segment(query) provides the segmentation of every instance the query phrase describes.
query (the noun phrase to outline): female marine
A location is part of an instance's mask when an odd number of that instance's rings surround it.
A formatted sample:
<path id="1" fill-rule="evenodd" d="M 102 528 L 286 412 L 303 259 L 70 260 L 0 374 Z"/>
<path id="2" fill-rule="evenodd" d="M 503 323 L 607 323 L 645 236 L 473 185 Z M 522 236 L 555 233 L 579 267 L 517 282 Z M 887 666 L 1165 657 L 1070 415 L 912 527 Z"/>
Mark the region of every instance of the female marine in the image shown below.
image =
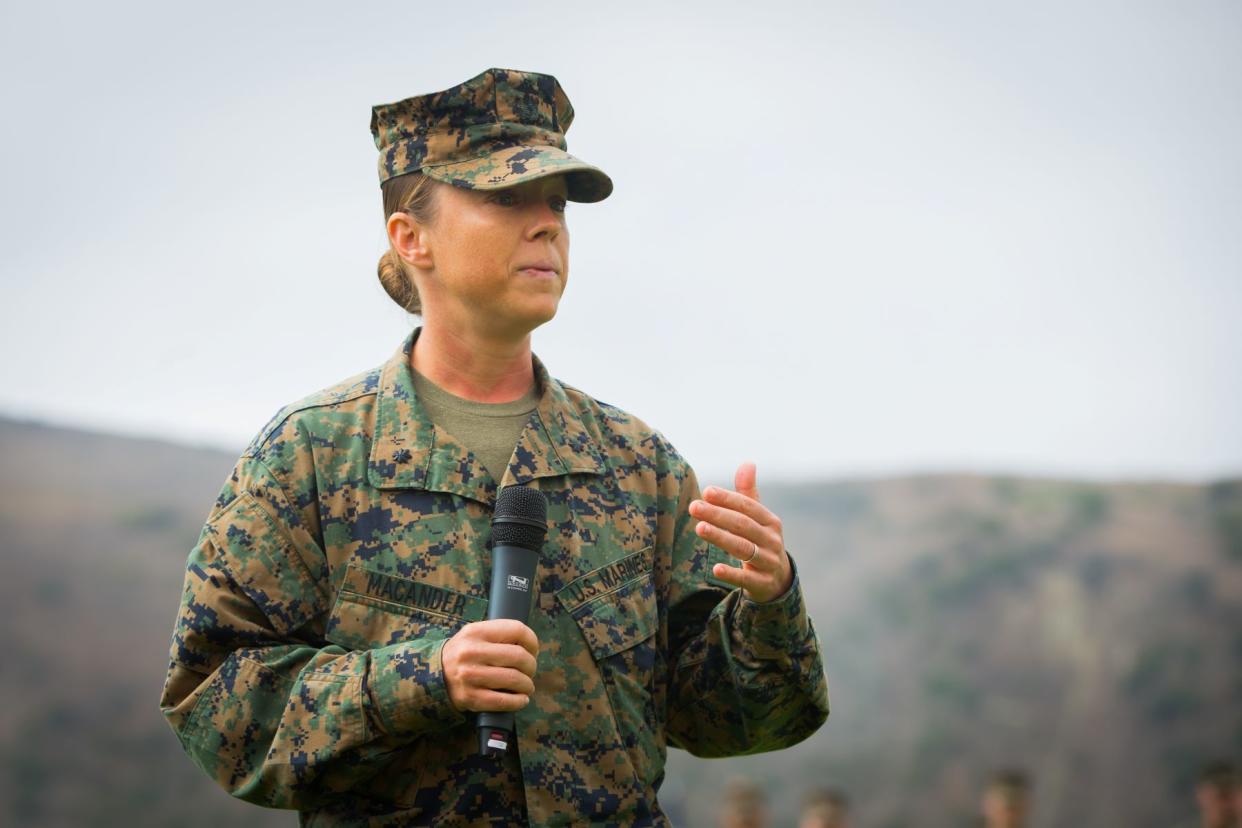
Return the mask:
<path id="1" fill-rule="evenodd" d="M 612 191 L 608 176 L 565 152 L 573 108 L 554 77 L 492 68 L 452 89 L 373 108 L 389 248 L 380 262 L 380 279 L 391 297 L 422 320 L 384 364 L 283 407 L 251 441 L 226 482 L 189 557 L 161 708 L 192 760 L 234 796 L 268 807 L 298 809 L 305 825 L 668 824 L 657 799 L 669 745 L 706 757 L 751 753 L 793 745 L 815 731 L 829 712 L 820 652 L 778 518 L 759 502 L 753 464 L 740 467 L 733 491 L 712 487 L 701 493 L 692 469 L 663 436 L 638 418 L 553 378 L 531 349 L 531 332 L 554 318 L 570 272 L 566 202 L 598 202 Z M 499 487 L 535 486 L 547 497 L 549 518 L 529 623 L 487 619 L 490 517 Z M 517 747 L 500 759 L 479 755 L 475 711 L 515 711 Z"/>

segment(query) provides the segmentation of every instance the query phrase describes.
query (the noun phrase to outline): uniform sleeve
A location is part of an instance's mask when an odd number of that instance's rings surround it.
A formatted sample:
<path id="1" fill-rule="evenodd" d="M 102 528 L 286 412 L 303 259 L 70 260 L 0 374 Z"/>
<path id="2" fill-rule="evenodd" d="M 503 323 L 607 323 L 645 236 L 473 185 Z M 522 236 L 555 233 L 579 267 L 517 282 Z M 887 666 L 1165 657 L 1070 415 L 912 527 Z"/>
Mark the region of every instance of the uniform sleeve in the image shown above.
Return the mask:
<path id="1" fill-rule="evenodd" d="M 190 758 L 232 796 L 268 807 L 310 809 L 381 771 L 388 756 L 412 739 L 463 720 L 449 700 L 440 663 L 441 641 L 413 641 L 359 652 L 326 643 L 322 635 L 331 606 L 325 554 L 278 480 L 260 459 L 243 455 L 220 496 L 188 558 L 180 609 L 172 638 L 170 663 L 159 706 Z"/>
<path id="2" fill-rule="evenodd" d="M 681 481 L 673 532 L 669 614 L 670 678 L 667 717 L 668 742 L 697 756 L 712 757 L 757 753 L 787 747 L 808 738 L 826 719 L 829 713 L 827 687 L 818 640 L 803 601 L 800 579 L 795 566 L 792 585 L 783 596 L 766 603 L 753 602 L 741 591 L 710 576 L 715 562 L 737 563 L 729 556 L 702 540 L 694 531 L 696 519 L 688 514 L 689 503 L 701 495 L 694 472 L 687 466 Z"/>

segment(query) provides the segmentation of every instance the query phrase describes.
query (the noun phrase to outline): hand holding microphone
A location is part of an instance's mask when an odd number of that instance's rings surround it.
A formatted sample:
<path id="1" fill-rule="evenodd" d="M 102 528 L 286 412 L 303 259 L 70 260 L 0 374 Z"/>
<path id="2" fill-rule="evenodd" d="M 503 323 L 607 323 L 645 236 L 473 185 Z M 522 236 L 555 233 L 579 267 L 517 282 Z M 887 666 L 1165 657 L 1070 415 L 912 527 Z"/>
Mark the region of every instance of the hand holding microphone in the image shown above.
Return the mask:
<path id="1" fill-rule="evenodd" d="M 527 705 L 532 691 L 539 641 L 527 625 L 532 599 L 537 590 L 536 577 L 540 550 L 547 532 L 547 504 L 544 495 L 536 489 L 511 485 L 498 494 L 492 522 L 492 567 L 488 620 L 467 625 L 444 644 L 442 662 L 450 700 L 458 710 L 479 711 L 478 722 L 481 754 L 502 755 L 512 742 L 515 727 L 513 712 Z"/>
<path id="2" fill-rule="evenodd" d="M 442 653 L 443 669 L 451 703 L 460 711 L 515 711 L 525 706 L 534 690 L 533 677 L 535 672 L 538 643 L 532 629 L 517 620 L 497 619 L 467 624 L 445 644 Z"/>

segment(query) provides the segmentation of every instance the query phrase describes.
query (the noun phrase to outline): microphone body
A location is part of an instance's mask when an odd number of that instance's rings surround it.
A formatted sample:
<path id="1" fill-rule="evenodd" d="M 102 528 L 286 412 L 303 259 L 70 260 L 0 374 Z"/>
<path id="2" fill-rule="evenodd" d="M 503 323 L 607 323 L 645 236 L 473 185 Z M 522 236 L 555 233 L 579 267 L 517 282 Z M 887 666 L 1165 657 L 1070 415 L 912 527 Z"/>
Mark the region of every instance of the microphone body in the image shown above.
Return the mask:
<path id="1" fill-rule="evenodd" d="M 539 490 L 521 486 L 511 486 L 502 490 L 498 497 L 492 523 L 492 569 L 487 620 L 511 619 L 527 623 L 535 590 L 540 549 L 547 531 L 546 500 Z M 478 718 L 480 754 L 492 756 L 504 755 L 512 743 L 515 727 L 515 718 L 513 712 L 480 712 Z"/>

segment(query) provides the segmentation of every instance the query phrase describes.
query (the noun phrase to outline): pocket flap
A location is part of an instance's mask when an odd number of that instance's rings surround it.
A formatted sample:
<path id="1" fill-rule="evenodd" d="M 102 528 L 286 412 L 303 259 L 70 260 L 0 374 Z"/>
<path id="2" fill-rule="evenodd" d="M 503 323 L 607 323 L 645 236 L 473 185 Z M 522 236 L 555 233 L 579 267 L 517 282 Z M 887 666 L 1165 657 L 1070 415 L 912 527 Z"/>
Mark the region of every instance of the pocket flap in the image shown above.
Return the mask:
<path id="1" fill-rule="evenodd" d="M 649 547 L 584 575 L 557 592 L 557 598 L 561 605 L 576 621 L 596 659 L 601 659 L 629 648 L 647 639 L 656 632 L 658 617 L 653 571 L 653 550 Z"/>

